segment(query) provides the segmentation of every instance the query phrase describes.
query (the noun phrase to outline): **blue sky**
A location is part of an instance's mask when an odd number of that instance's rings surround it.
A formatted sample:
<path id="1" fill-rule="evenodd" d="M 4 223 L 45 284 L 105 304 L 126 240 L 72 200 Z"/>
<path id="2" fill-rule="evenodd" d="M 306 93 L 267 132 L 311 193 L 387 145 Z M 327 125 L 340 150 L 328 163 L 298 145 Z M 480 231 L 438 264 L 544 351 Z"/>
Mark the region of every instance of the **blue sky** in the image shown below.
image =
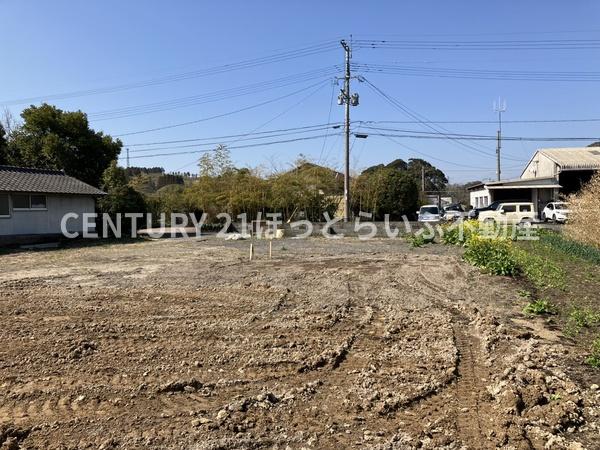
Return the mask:
<path id="1" fill-rule="evenodd" d="M 131 165 L 162 166 L 169 170 L 195 171 L 196 154 L 136 158 L 147 155 L 199 150 L 207 146 L 172 148 L 184 144 L 137 145 L 157 142 L 226 136 L 343 121 L 343 108 L 330 101 L 339 88 L 331 84 L 332 74 L 301 75 L 263 91 L 244 94 L 244 86 L 301 74 L 343 63 L 343 50 L 334 43 L 342 38 L 357 40 L 426 41 L 498 41 L 583 40 L 600 39 L 600 4 L 596 1 L 531 1 L 527 2 L 437 1 L 402 2 L 398 1 L 245 1 L 211 2 L 189 1 L 34 1 L 0 0 L 0 32 L 1 36 L 0 107 L 7 106 L 16 117 L 27 104 L 14 101 L 28 98 L 34 105 L 45 99 L 63 109 L 88 112 L 92 126 L 113 136 L 222 115 L 223 117 L 178 127 L 120 137 L 131 148 Z M 542 72 L 600 72 L 599 49 L 508 50 L 372 49 L 354 47 L 353 63 L 419 67 L 417 76 L 394 73 L 362 73 L 374 86 L 431 121 L 494 121 L 493 100 L 500 96 L 508 102 L 504 120 L 588 119 L 600 117 L 600 82 L 467 79 L 423 76 L 423 68 Z M 363 129 L 370 137 L 354 142 L 351 159 L 354 170 L 399 158 L 423 157 L 445 171 L 454 182 L 495 177 L 494 141 L 467 142 L 468 148 L 449 140 L 397 138 L 391 140 Z M 343 164 L 343 139 L 334 135 L 311 140 L 231 150 L 236 165 L 280 169 L 288 167 L 300 153 L 338 168 Z M 505 136 L 600 137 L 599 121 L 555 123 L 506 123 L 503 129 Z M 361 105 L 351 110 L 355 121 L 401 121 L 412 120 L 364 83 L 353 82 L 352 90 L 361 94 Z M 506 142 L 504 146 L 503 177 L 515 177 L 537 147 L 583 146 L 589 142 Z M 213 75 L 202 74 L 206 69 L 322 44 L 326 51 L 240 70 L 229 70 Z M 495 135 L 495 123 L 476 124 L 431 124 L 443 132 Z M 232 88 L 222 100 L 202 103 L 190 97 L 208 94 Z M 419 131 L 433 131 L 420 123 L 373 125 Z M 57 99 L 51 95 L 106 88 L 108 92 Z M 147 106 L 119 116 L 115 110 L 155 103 L 160 111 L 149 113 Z M 217 140 L 234 147 L 257 142 L 225 138 Z M 281 140 L 324 134 L 319 131 L 268 139 Z M 170 82 L 140 86 L 170 76 Z M 166 106 L 177 106 L 165 111 L 164 102 L 184 99 Z M 131 84 L 136 88 L 117 90 L 113 87 Z M 230 112 L 269 102 L 234 114 Z M 182 81 L 177 74 L 189 74 Z"/>

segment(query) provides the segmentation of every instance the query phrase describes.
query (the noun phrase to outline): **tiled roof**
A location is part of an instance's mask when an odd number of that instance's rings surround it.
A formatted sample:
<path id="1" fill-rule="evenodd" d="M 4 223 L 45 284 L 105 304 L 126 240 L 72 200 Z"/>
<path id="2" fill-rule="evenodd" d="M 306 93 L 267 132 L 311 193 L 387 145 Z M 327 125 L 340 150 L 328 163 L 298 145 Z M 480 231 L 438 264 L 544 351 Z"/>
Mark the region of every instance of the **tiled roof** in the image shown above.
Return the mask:
<path id="1" fill-rule="evenodd" d="M 77 179 L 66 175 L 63 171 L 54 170 L 4 166 L 0 165 L 0 191 L 9 192 L 27 192 L 65 194 L 92 195 L 105 195 L 104 192 Z"/>

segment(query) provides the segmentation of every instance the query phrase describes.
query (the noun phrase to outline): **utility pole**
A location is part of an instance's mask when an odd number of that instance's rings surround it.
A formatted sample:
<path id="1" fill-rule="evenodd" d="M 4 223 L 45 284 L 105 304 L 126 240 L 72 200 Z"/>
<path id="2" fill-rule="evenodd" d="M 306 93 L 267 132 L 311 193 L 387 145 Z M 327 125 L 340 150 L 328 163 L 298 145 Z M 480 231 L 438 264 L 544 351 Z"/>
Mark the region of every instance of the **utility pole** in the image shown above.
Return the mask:
<path id="1" fill-rule="evenodd" d="M 424 196 L 425 190 L 425 169 L 423 165 L 421 167 L 421 189 Z"/>
<path id="2" fill-rule="evenodd" d="M 350 66 L 351 52 L 351 48 L 344 39 L 340 41 L 341 45 L 345 52 L 345 66 L 344 87 L 338 97 L 338 105 L 345 105 L 345 159 L 344 182 L 344 221 L 348 222 L 350 219 L 350 159 L 350 106 L 358 106 L 359 102 L 359 97 L 357 93 L 350 95 L 350 90 L 351 70 Z"/>
<path id="3" fill-rule="evenodd" d="M 127 168 L 131 167 L 130 166 L 130 165 L 129 148 L 126 148 L 126 160 Z"/>
<path id="4" fill-rule="evenodd" d="M 494 102 L 494 111 L 498 113 L 498 120 L 497 143 L 496 154 L 497 164 L 497 168 L 496 172 L 497 176 L 497 181 L 501 181 L 501 158 L 500 154 L 501 150 L 501 142 L 502 120 L 502 113 L 506 111 L 506 101 L 503 101 L 499 98 L 497 102 L 498 103 Z"/>

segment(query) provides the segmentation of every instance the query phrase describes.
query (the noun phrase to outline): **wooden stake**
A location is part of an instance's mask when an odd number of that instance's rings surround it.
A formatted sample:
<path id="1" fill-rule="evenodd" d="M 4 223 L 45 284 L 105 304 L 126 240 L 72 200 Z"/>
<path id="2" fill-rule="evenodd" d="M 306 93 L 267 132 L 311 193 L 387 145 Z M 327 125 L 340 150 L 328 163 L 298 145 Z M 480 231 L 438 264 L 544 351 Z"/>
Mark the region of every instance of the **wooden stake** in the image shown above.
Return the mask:
<path id="1" fill-rule="evenodd" d="M 269 243 L 269 259 L 272 259 L 272 240 L 270 240 Z"/>
<path id="2" fill-rule="evenodd" d="M 252 261 L 254 250 L 253 243 L 250 243 L 249 262 L 250 261 Z"/>

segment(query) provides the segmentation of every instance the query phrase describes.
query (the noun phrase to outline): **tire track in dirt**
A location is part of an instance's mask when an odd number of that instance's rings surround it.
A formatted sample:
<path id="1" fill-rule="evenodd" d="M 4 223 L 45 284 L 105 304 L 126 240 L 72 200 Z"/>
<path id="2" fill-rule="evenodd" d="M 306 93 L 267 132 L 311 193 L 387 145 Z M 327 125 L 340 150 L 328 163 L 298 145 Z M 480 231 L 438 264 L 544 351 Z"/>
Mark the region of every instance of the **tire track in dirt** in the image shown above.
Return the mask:
<path id="1" fill-rule="evenodd" d="M 487 396 L 486 382 L 490 376 L 489 370 L 483 365 L 484 357 L 481 351 L 481 344 L 468 320 L 453 301 L 455 293 L 449 293 L 431 281 L 424 271 L 425 267 L 415 264 L 416 273 L 413 279 L 402 276 L 404 286 L 408 286 L 414 292 L 426 297 L 434 307 L 449 314 L 452 328 L 454 344 L 457 350 L 457 357 L 454 381 L 440 390 L 419 399 L 416 404 L 411 404 L 408 417 L 416 414 L 423 421 L 439 417 L 441 412 L 453 426 L 457 437 L 463 444 L 472 449 L 493 448 L 484 431 L 483 419 L 491 416 L 491 405 L 483 399 Z M 439 267 L 427 266 L 428 271 L 439 269 Z"/>

